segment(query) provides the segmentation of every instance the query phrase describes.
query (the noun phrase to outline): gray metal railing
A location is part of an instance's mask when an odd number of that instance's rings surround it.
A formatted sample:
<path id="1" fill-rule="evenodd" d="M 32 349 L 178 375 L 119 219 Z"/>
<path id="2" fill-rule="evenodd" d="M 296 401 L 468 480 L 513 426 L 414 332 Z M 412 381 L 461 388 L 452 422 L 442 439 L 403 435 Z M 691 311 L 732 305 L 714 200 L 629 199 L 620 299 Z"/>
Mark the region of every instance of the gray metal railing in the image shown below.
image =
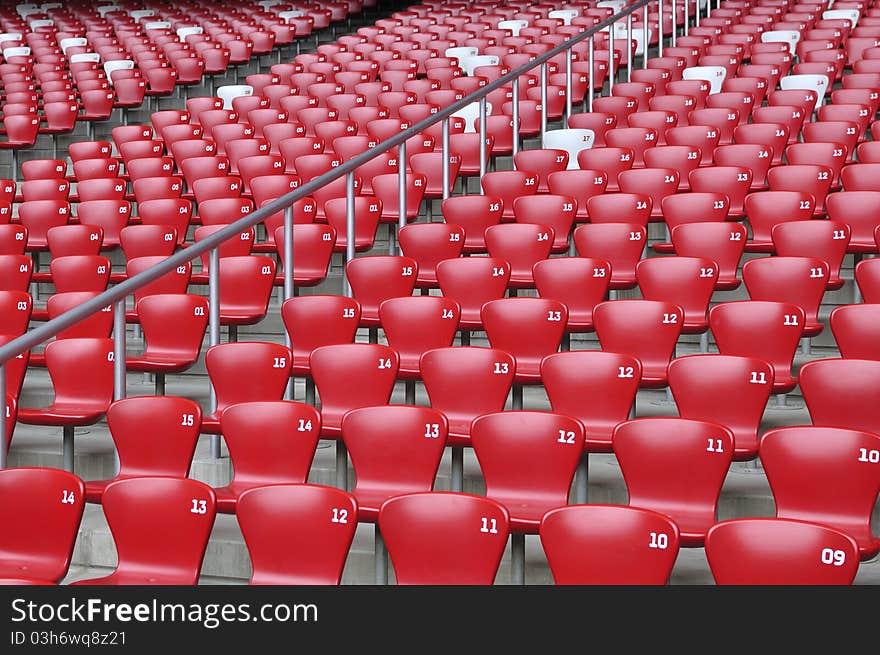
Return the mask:
<path id="1" fill-rule="evenodd" d="M 547 61 L 566 52 L 566 88 L 565 125 L 571 116 L 572 48 L 589 38 L 588 91 L 587 107 L 591 107 L 594 91 L 594 36 L 608 27 L 609 93 L 613 93 L 614 75 L 614 23 L 626 21 L 628 44 L 633 41 L 632 14 L 642 8 L 645 33 L 647 38 L 649 5 L 654 0 L 639 0 L 581 33 L 432 115 L 334 168 L 217 231 L 208 237 L 176 252 L 161 262 L 122 282 L 93 298 L 0 347 L 0 398 L 6 398 L 6 363 L 20 354 L 40 344 L 105 307 L 114 305 L 114 400 L 126 396 L 125 319 L 125 298 L 175 268 L 209 253 L 209 344 L 216 345 L 220 340 L 219 274 L 219 245 L 280 211 L 284 211 L 283 274 L 283 295 L 286 300 L 294 295 L 293 221 L 292 204 L 341 177 L 346 175 L 346 262 L 354 258 L 355 210 L 355 169 L 393 148 L 398 148 L 398 163 L 400 180 L 398 229 L 406 225 L 406 140 L 442 121 L 443 198 L 448 196 L 450 146 L 449 141 L 449 118 L 475 102 L 479 105 L 479 131 L 481 135 L 481 173 L 485 173 L 486 99 L 489 93 L 512 82 L 512 126 L 514 153 L 519 147 L 519 77 L 539 67 L 542 105 L 541 136 L 546 132 Z M 662 52 L 664 0 L 659 0 L 658 52 Z M 220 436 L 212 436 L 212 454 L 220 455 Z M 0 435 L 5 435 L 7 418 L 5 411 L 0 411 Z M 6 468 L 6 450 L 0 446 L 0 469 Z M 647 66 L 649 43 L 645 37 L 643 67 Z M 350 286 L 344 276 L 344 292 L 351 296 Z M 706 16 L 710 13 L 711 0 L 706 1 Z M 292 397 L 292 385 L 288 385 L 287 398 Z M 211 387 L 212 412 L 216 401 Z M 697 0 L 696 22 L 702 0 Z M 628 54 L 627 59 L 631 68 L 633 57 Z M 679 25 L 675 19 L 673 36 Z"/>

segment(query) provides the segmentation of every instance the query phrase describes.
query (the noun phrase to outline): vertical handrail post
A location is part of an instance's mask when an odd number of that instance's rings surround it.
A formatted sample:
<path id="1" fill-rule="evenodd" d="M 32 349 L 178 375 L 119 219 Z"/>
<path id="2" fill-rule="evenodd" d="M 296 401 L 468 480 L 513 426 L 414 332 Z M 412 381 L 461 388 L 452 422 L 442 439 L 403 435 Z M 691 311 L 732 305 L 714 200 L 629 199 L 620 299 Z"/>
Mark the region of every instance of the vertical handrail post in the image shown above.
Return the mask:
<path id="1" fill-rule="evenodd" d="M 588 96 L 587 111 L 592 112 L 594 94 L 594 79 L 595 73 L 594 68 L 595 64 L 594 59 L 594 38 L 592 35 L 588 40 L 588 73 L 589 77 L 588 84 Z"/>
<path id="2" fill-rule="evenodd" d="M 294 296 L 294 271 L 293 248 L 293 213 L 292 206 L 289 206 L 284 209 L 284 222 L 283 259 L 284 263 L 283 280 L 283 296 L 285 301 Z M 291 376 L 288 381 L 285 391 L 284 398 L 287 400 L 293 400 L 294 396 L 294 378 Z M 285 343 L 287 347 L 292 349 L 292 341 L 289 332 L 285 329 Z"/>
<path id="3" fill-rule="evenodd" d="M 518 78 L 514 80 L 512 87 L 512 143 L 512 152 L 514 156 L 518 153 L 520 148 L 519 137 L 519 80 Z"/>
<path id="4" fill-rule="evenodd" d="M 647 68 L 648 66 L 650 33 L 649 22 L 649 10 L 648 12 L 649 5 L 645 3 L 643 11 L 643 39 L 644 43 L 643 52 L 643 68 Z"/>
<path id="5" fill-rule="evenodd" d="M 541 64 L 540 68 L 541 102 L 541 140 L 543 148 L 544 135 L 547 129 L 547 65 L 546 62 Z"/>
<path id="6" fill-rule="evenodd" d="M 609 28 L 609 35 L 608 44 L 609 42 L 608 66 L 609 96 L 613 96 L 613 88 L 615 72 L 614 61 L 614 32 L 615 26 L 613 23 Z"/>
<path id="7" fill-rule="evenodd" d="M 450 180 L 449 157 L 450 152 L 449 119 L 448 117 L 442 120 L 442 183 L 443 185 L 442 196 L 445 201 L 449 196 L 449 184 Z"/>
<path id="8" fill-rule="evenodd" d="M 485 175 L 486 171 L 487 149 L 486 139 L 487 133 L 487 107 L 486 96 L 482 96 L 479 102 L 479 123 L 480 145 L 479 151 L 480 157 L 480 180 Z"/>
<path id="9" fill-rule="evenodd" d="M 219 345 L 220 339 L 220 307 L 219 294 L 220 290 L 219 271 L 220 266 L 219 255 L 219 248 L 213 248 L 209 254 L 209 346 Z M 219 459 L 221 455 L 221 435 L 211 435 L 211 454 L 214 459 Z M 209 380 L 210 390 L 210 410 L 212 414 L 216 411 L 217 405 L 216 392 L 213 385 Z"/>
<path id="10" fill-rule="evenodd" d="M 663 0 L 658 0 L 658 56 L 661 57 L 663 56 L 663 39 L 664 35 L 663 20 Z"/>
<path id="11" fill-rule="evenodd" d="M 115 303 L 113 309 L 114 371 L 114 401 L 125 399 L 127 394 L 126 383 L 126 336 L 125 297 Z M 117 475 L 121 467 L 118 450 L 114 446 L 114 471 Z"/>
<path id="12" fill-rule="evenodd" d="M 674 47 L 676 46 L 677 18 L 677 5 L 676 0 L 671 0 L 672 25 L 671 40 L 671 46 Z M 686 5 L 688 0 L 685 0 Z"/>
<path id="13" fill-rule="evenodd" d="M 565 127 L 569 128 L 569 122 L 572 112 L 572 68 L 572 48 L 568 48 L 566 51 L 566 84 Z"/>
<path id="14" fill-rule="evenodd" d="M 399 143 L 398 150 L 398 181 L 399 185 L 398 192 L 399 211 L 398 214 L 398 231 L 407 225 L 407 204 L 406 181 L 406 141 Z M 398 247 L 398 254 L 402 254 L 402 249 Z M 427 202 L 432 202 L 428 198 Z"/>
<path id="15" fill-rule="evenodd" d="M 631 82 L 632 70 L 632 60 L 635 55 L 632 46 L 633 40 L 632 19 L 632 15 L 631 13 L 627 15 L 627 82 Z"/>
<path id="16" fill-rule="evenodd" d="M 352 297 L 353 293 L 347 275 L 347 264 L 355 258 L 355 242 L 353 236 L 355 232 L 355 210 L 354 175 L 353 171 L 346 174 L 346 230 L 347 234 L 345 264 L 343 267 L 343 292 L 346 297 Z"/>

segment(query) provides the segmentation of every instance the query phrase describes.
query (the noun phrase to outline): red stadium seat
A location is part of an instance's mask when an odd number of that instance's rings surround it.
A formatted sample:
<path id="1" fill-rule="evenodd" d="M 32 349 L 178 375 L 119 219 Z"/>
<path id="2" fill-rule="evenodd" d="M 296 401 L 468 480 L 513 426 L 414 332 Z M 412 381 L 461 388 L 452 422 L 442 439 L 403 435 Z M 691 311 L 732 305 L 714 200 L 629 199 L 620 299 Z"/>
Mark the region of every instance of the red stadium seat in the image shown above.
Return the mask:
<path id="1" fill-rule="evenodd" d="M 357 525 L 357 504 L 354 498 L 344 491 L 321 485 L 303 484 L 274 484 L 248 489 L 242 493 L 236 507 L 237 518 L 252 562 L 251 585 L 304 585 L 340 584 L 345 564 Z"/>
<path id="2" fill-rule="evenodd" d="M 292 401 L 275 400 L 244 402 L 227 407 L 220 416 L 220 428 L 229 451 L 233 466 L 233 476 L 229 484 L 215 489 L 218 512 L 236 513 L 241 495 L 252 488 L 270 485 L 306 483 L 321 429 L 320 413 L 311 406 Z"/>
<path id="3" fill-rule="evenodd" d="M 541 377 L 553 411 L 577 418 L 585 427 L 585 448 L 587 452 L 612 452 L 611 436 L 616 425 L 627 420 L 630 412 L 634 405 L 641 375 L 641 365 L 638 359 L 632 355 L 598 351 L 569 351 L 549 355 L 541 362 Z"/>
<path id="4" fill-rule="evenodd" d="M 676 343 L 684 322 L 684 311 L 674 303 L 637 299 L 629 299 L 602 302 L 594 308 L 593 316 L 596 333 L 603 351 L 632 355 L 639 359 L 641 366 L 640 386 L 646 388 L 664 388 L 667 384 L 667 370 L 670 360 L 674 357 Z"/>
<path id="5" fill-rule="evenodd" d="M 752 300 L 720 303 L 709 310 L 710 327 L 720 354 L 760 359 L 770 363 L 773 369 L 773 393 L 789 393 L 798 383 L 792 372 L 793 359 L 804 330 L 804 309 L 791 303 Z"/>
<path id="6" fill-rule="evenodd" d="M 872 454 L 878 452 L 880 437 L 876 434 L 842 427 L 824 427 L 805 426 L 778 428 L 767 432 L 761 439 L 759 454 L 772 492 L 778 518 L 794 519 L 816 522 L 844 532 L 857 542 L 860 560 L 872 559 L 880 550 L 880 539 L 871 531 L 871 515 L 880 490 L 880 475 L 876 466 L 870 466 Z M 805 477 L 813 482 L 805 487 L 801 482 Z M 833 494 L 820 492 L 828 489 L 835 489 Z M 871 468 L 865 472 L 865 462 Z"/>
<path id="7" fill-rule="evenodd" d="M 612 442 L 627 488 L 630 506 L 656 511 L 668 516 L 679 526 L 681 547 L 702 547 L 707 531 L 717 522 L 717 506 L 723 483 L 731 463 L 734 441 L 733 435 L 727 428 L 711 422 L 669 417 L 636 418 L 615 427 Z M 667 475 L 669 466 L 687 466 L 688 474 L 685 478 Z"/>
<path id="8" fill-rule="evenodd" d="M 841 531 L 809 521 L 774 518 L 741 518 L 723 521 L 712 527 L 706 535 L 705 545 L 706 555 L 715 583 L 719 585 L 851 585 L 859 567 L 858 545 L 852 538 Z"/>
<path id="9" fill-rule="evenodd" d="M 492 585 L 495 579 L 508 538 L 508 513 L 501 504 L 485 497 L 451 492 L 432 492 L 402 495 L 389 499 L 380 508 L 378 524 L 386 543 L 398 585 Z M 468 558 L 449 557 L 450 553 L 469 552 Z"/>
<path id="10" fill-rule="evenodd" d="M 540 525 L 541 542 L 556 585 L 664 585 L 668 582 L 679 551 L 679 529 L 675 522 L 663 514 L 642 508 L 612 505 L 580 505 L 553 509 L 545 514 Z"/>
<path id="11" fill-rule="evenodd" d="M 104 577 L 76 581 L 76 585 L 195 585 L 198 581 L 202 563 L 215 518 L 215 497 L 211 488 L 197 480 L 156 477 L 139 477 L 117 481 L 106 488 L 102 502 L 104 512 L 111 530 L 118 555 L 118 563 L 113 572 Z M 170 531 L 176 536 L 174 540 L 157 540 L 155 535 Z M 131 507 L 137 507 L 138 511 L 132 512 Z"/>
<path id="12" fill-rule="evenodd" d="M 85 494 L 87 502 L 101 503 L 105 489 L 114 482 L 124 479 L 154 476 L 184 478 L 188 476 L 197 443 L 202 412 L 200 406 L 193 400 L 170 396 L 124 398 L 113 402 L 107 410 L 107 424 L 120 460 L 119 471 L 113 478 L 86 481 Z M 155 431 L 152 439 L 145 441 L 142 436 L 145 424 Z"/>
<path id="13" fill-rule="evenodd" d="M 71 473 L 52 468 L 17 467 L 0 471 L 0 492 L 7 501 L 3 505 L 2 519 L 6 525 L 16 525 L 15 529 L 4 530 L 3 551 L 0 557 L 0 578 L 13 580 L 15 584 L 45 584 L 60 583 L 68 572 L 85 504 L 84 484 L 81 479 Z"/>
<path id="14" fill-rule="evenodd" d="M 773 370 L 768 362 L 752 357 L 740 357 L 713 354 L 688 356 L 674 359 L 669 365 L 669 385 L 680 416 L 685 418 L 713 422 L 724 426 L 730 430 L 734 437 L 734 460 L 738 461 L 754 459 L 758 451 L 758 431 L 773 385 Z M 737 398 L 735 403 L 731 402 L 731 398 Z"/>

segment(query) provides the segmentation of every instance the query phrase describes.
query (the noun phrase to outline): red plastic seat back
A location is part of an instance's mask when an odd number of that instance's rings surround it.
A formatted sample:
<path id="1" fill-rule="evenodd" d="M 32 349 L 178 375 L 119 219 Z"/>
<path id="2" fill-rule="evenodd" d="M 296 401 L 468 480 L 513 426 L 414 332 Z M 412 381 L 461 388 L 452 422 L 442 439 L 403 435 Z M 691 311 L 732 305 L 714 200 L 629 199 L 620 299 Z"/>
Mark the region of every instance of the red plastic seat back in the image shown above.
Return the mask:
<path id="1" fill-rule="evenodd" d="M 491 347 L 510 353 L 516 359 L 516 383 L 530 382 L 535 383 L 540 381 L 540 363 L 544 356 L 557 352 L 566 326 L 568 311 L 564 304 L 556 300 L 544 298 L 520 297 L 493 300 L 486 303 L 481 310 L 482 321 Z"/>
<path id="2" fill-rule="evenodd" d="M 420 371 L 431 406 L 440 411 L 448 418 L 451 443 L 469 443 L 470 428 L 474 419 L 481 415 L 503 410 L 514 378 L 515 361 L 509 353 L 496 349 L 463 346 L 439 348 L 423 353 L 420 360 Z"/>
<path id="3" fill-rule="evenodd" d="M 382 503 L 389 498 L 401 494 L 432 491 L 445 445 L 448 426 L 445 416 L 434 408 L 400 405 L 355 408 L 344 416 L 342 422 L 342 436 L 351 458 L 356 480 L 352 493 L 358 501 L 359 520 L 375 521 Z"/>
<path id="4" fill-rule="evenodd" d="M 684 323 L 684 312 L 679 306 L 671 302 L 636 299 L 605 301 L 596 306 L 593 313 L 595 329 L 603 351 L 634 355 L 642 365 L 642 386 L 665 386 L 667 367 L 675 352 L 675 347 Z"/>
<path id="5" fill-rule="evenodd" d="M 443 295 L 456 301 L 461 309 L 460 328 L 465 329 L 481 329 L 482 324 L 480 313 L 483 304 L 491 300 L 503 298 L 506 292 L 511 270 L 510 264 L 505 259 L 494 257 L 468 257 L 445 260 L 437 264 L 437 281 Z"/>
<path id="6" fill-rule="evenodd" d="M 283 345 L 264 342 L 230 342 L 212 346 L 205 352 L 205 365 L 217 398 L 216 413 L 219 417 L 225 408 L 236 403 L 256 401 L 280 400 L 284 392 L 290 373 L 291 363 L 290 350 Z"/>
<path id="7" fill-rule="evenodd" d="M 758 448 L 758 430 L 773 386 L 773 369 L 768 362 L 756 358 L 709 354 L 681 357 L 671 361 L 668 372 L 669 383 L 680 417 L 713 422 L 727 427 L 734 435 L 734 460 L 745 460 L 755 458 Z"/>
<path id="8" fill-rule="evenodd" d="M 184 478 L 188 476 L 200 430 L 202 412 L 198 403 L 189 399 L 170 396 L 142 396 L 118 400 L 111 404 L 107 412 L 107 423 L 120 459 L 119 477 L 159 476 Z M 156 437 L 147 442 L 142 437 L 144 425 L 149 425 Z"/>
<path id="9" fill-rule="evenodd" d="M 629 496 L 629 505 L 657 511 L 667 515 L 679 525 L 682 546 L 701 546 L 707 530 L 716 522 L 717 505 L 723 483 L 729 468 L 733 451 L 733 436 L 727 428 L 714 423 L 674 417 L 652 417 L 631 420 L 617 426 L 612 439 L 614 450 L 620 465 Z M 688 476 L 669 476 L 667 472 L 672 465 L 687 466 Z"/>
<path id="10" fill-rule="evenodd" d="M 541 362 L 541 377 L 553 411 L 576 418 L 582 422 L 586 430 L 585 446 L 588 452 L 611 452 L 611 435 L 617 424 L 626 420 L 633 405 L 641 376 L 641 365 L 638 359 L 631 355 L 599 351 L 569 351 L 549 355 Z"/>
<path id="11" fill-rule="evenodd" d="M 556 585 L 662 585 L 667 584 L 679 551 L 679 531 L 674 521 L 662 514 L 646 509 L 615 505 L 579 505 L 553 509 L 542 518 L 540 529 L 541 542 Z"/>
<path id="12" fill-rule="evenodd" d="M 752 300 L 791 302 L 803 308 L 806 322 L 805 331 L 816 334 L 823 328 L 818 318 L 819 306 L 824 295 L 829 275 L 829 265 L 824 261 L 814 257 L 790 257 L 774 256 L 747 261 L 743 266 L 743 279 Z"/>
<path id="13" fill-rule="evenodd" d="M 682 330 L 686 332 L 703 332 L 708 326 L 706 314 L 719 274 L 718 267 L 713 260 L 703 257 L 686 257 L 678 255 L 672 257 L 652 258 L 641 260 L 636 267 L 636 278 L 644 299 L 670 302 L 680 307 L 684 314 Z"/>
<path id="14" fill-rule="evenodd" d="M 880 539 L 871 532 L 871 517 L 880 489 L 880 467 L 873 461 L 880 450 L 880 436 L 873 433 L 839 427 L 802 426 L 779 428 L 769 431 L 762 437 L 759 452 L 775 502 L 777 517 L 819 522 L 847 533 L 858 543 L 861 560 L 868 559 L 880 552 Z M 830 488 L 835 489 L 833 494 L 821 492 Z M 804 478 L 812 481 L 810 485 L 803 485 Z"/>
<path id="15" fill-rule="evenodd" d="M 709 324 L 720 354 L 757 358 L 769 362 L 773 368 L 774 393 L 794 387 L 795 382 L 792 376 L 792 362 L 804 330 L 804 310 L 794 303 L 751 300 L 721 303 L 711 308 L 709 312 Z"/>
<path id="16" fill-rule="evenodd" d="M 486 496 L 503 504 L 509 510 L 512 530 L 518 532 L 537 533 L 542 515 L 547 511 L 567 504 L 570 487 L 583 450 L 584 428 L 575 418 L 553 412 L 525 411 L 508 411 L 484 415 L 474 421 L 471 432 L 472 444 L 486 484 Z"/>
<path id="17" fill-rule="evenodd" d="M 411 295 L 417 279 L 418 269 L 416 261 L 410 257 L 402 256 L 373 256 L 353 259 L 346 266 L 346 271 L 353 295 L 361 305 L 361 322 L 369 321 L 373 325 L 378 324 L 378 308 L 382 301 L 395 297 Z"/>
<path id="18" fill-rule="evenodd" d="M 154 477 L 141 477 L 117 481 L 107 486 L 102 499 L 102 506 L 112 533 L 118 556 L 118 563 L 115 573 L 124 579 L 128 573 L 141 583 L 149 581 L 152 573 L 168 584 L 193 585 L 197 583 L 202 563 L 215 518 L 215 494 L 209 486 L 197 480 Z M 174 540 L 156 539 L 156 534 L 175 534 Z"/>
<path id="19" fill-rule="evenodd" d="M 835 308 L 830 315 L 830 326 L 842 358 L 849 359 L 861 359 L 880 360 L 880 343 L 877 338 L 877 327 L 880 323 L 880 306 L 869 303 L 862 303 L 851 305 L 843 305 Z"/>
<path id="20" fill-rule="evenodd" d="M 858 569 L 859 561 L 858 546 L 852 538 L 838 530 L 806 521 L 772 518 L 741 518 L 721 522 L 712 527 L 707 534 L 705 542 L 706 555 L 715 583 L 721 585 L 852 585 Z"/>
<path id="21" fill-rule="evenodd" d="M 448 492 L 432 492 L 399 496 L 386 501 L 380 510 L 378 522 L 394 568 L 397 583 L 424 585 L 467 584 L 490 585 L 494 582 L 509 534 L 509 515 L 502 505 L 488 498 L 467 494 Z M 470 553 L 467 558 L 450 555 L 463 552 Z"/>
<path id="22" fill-rule="evenodd" d="M 0 567 L 0 576 L 14 578 L 24 576 L 35 581 L 60 582 L 66 575 L 70 564 L 85 504 L 84 485 L 80 478 L 71 473 L 53 468 L 19 467 L 0 471 L 0 492 L 5 500 L 2 513 L 4 524 L 16 528 L 4 530 L 4 561 L 10 564 L 9 568 Z"/>
<path id="23" fill-rule="evenodd" d="M 55 394 L 54 405 L 68 405 L 85 414 L 106 412 L 113 399 L 113 341 L 108 338 L 70 338 L 50 342 L 45 349 L 46 364 Z"/>
<path id="24" fill-rule="evenodd" d="M 880 362 L 860 359 L 827 359 L 810 361 L 802 366 L 799 374 L 800 384 L 813 425 L 846 428 L 871 432 L 877 432 L 880 426 L 872 411 L 873 403 L 877 395 L 877 387 L 875 383 L 880 372 Z"/>
<path id="25" fill-rule="evenodd" d="M 281 400 L 243 402 L 229 406 L 220 417 L 221 432 L 228 447 L 233 465 L 233 477 L 231 486 L 260 486 L 272 484 L 306 483 L 321 431 L 320 413 L 315 408 L 300 402 Z"/>
<path id="26" fill-rule="evenodd" d="M 723 193 L 728 196 L 730 207 L 729 211 L 732 216 L 742 215 L 744 211 L 744 201 L 752 185 L 753 175 L 749 168 L 741 166 L 712 166 L 694 170 L 689 173 L 689 183 L 691 191 L 698 192 L 712 192 Z"/>
<path id="27" fill-rule="evenodd" d="M 354 343 L 323 346 L 312 351 L 309 364 L 321 403 L 322 428 L 325 433 L 335 429 L 337 435 L 344 414 L 351 409 L 389 404 L 399 365 L 399 358 L 396 352 L 388 346 L 377 344 Z"/>
<path id="28" fill-rule="evenodd" d="M 145 354 L 148 359 L 167 362 L 172 361 L 182 367 L 187 367 L 195 362 L 199 357 L 208 319 L 208 308 L 207 299 L 197 295 L 181 293 L 169 294 L 158 293 L 144 297 L 138 301 L 136 309 L 145 340 Z"/>
<path id="29" fill-rule="evenodd" d="M 252 563 L 251 584 L 289 584 L 296 585 L 339 584 L 357 524 L 357 504 L 353 496 L 342 490 L 320 485 L 304 484 L 277 484 L 265 487 L 249 489 L 240 496 L 236 505 L 236 514 Z"/>
<path id="30" fill-rule="evenodd" d="M 282 304 L 281 315 L 286 329 L 291 338 L 293 357 L 293 367 L 292 371 L 294 375 L 306 375 L 309 371 L 309 357 L 312 351 L 321 346 L 353 342 L 359 322 L 360 306 L 357 301 L 343 296 L 327 295 L 308 295 L 289 298 Z"/>

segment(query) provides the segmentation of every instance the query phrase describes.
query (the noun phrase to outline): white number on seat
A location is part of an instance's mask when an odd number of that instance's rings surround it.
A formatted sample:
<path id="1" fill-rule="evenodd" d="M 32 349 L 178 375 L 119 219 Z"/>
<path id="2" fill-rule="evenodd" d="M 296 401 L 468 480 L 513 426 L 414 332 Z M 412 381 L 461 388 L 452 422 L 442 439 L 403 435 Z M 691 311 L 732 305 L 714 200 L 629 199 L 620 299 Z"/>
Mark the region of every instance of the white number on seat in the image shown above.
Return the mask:
<path id="1" fill-rule="evenodd" d="M 557 440 L 558 443 L 573 444 L 575 443 L 575 435 L 574 431 L 559 430 L 559 436 Z"/>
<path id="2" fill-rule="evenodd" d="M 439 424 L 435 423 L 425 423 L 425 438 L 439 438 Z"/>
<path id="3" fill-rule="evenodd" d="M 75 493 L 70 490 L 62 490 L 62 504 L 75 504 Z"/>
<path id="4" fill-rule="evenodd" d="M 494 534 L 498 534 L 497 525 L 497 521 L 493 518 L 489 519 L 485 517 L 482 517 L 481 520 L 482 525 L 481 526 L 480 532 Z"/>
<path id="5" fill-rule="evenodd" d="M 880 463 L 880 450 L 860 448 L 860 454 L 858 460 L 860 462 L 876 463 Z"/>
<path id="6" fill-rule="evenodd" d="M 192 414 L 186 413 L 181 415 L 181 426 L 185 426 L 190 427 L 194 425 L 194 415 Z"/>
<path id="7" fill-rule="evenodd" d="M 715 452 L 724 453 L 722 440 L 718 439 L 713 439 L 709 438 L 708 443 L 707 452 Z"/>
<path id="8" fill-rule="evenodd" d="M 649 532 L 649 538 L 650 536 L 649 544 L 649 548 L 663 549 L 664 550 L 668 548 L 668 535 L 664 533 Z"/>
<path id="9" fill-rule="evenodd" d="M 509 364 L 506 362 L 495 362 L 494 365 L 493 374 L 505 374 L 509 373 Z"/>
<path id="10" fill-rule="evenodd" d="M 307 432 L 312 431 L 313 425 L 311 420 L 302 419 L 298 419 L 298 424 L 297 431 L 302 432 Z"/>
<path id="11" fill-rule="evenodd" d="M 192 499 L 192 506 L 190 512 L 194 514 L 207 514 L 207 501 L 203 500 Z"/>
<path id="12" fill-rule="evenodd" d="M 846 557 L 845 552 L 842 550 L 827 548 L 821 550 L 821 562 L 826 565 L 841 566 L 845 563 Z"/>
<path id="13" fill-rule="evenodd" d="M 333 508 L 332 510 L 331 523 L 348 524 L 348 510 L 344 508 Z"/>

